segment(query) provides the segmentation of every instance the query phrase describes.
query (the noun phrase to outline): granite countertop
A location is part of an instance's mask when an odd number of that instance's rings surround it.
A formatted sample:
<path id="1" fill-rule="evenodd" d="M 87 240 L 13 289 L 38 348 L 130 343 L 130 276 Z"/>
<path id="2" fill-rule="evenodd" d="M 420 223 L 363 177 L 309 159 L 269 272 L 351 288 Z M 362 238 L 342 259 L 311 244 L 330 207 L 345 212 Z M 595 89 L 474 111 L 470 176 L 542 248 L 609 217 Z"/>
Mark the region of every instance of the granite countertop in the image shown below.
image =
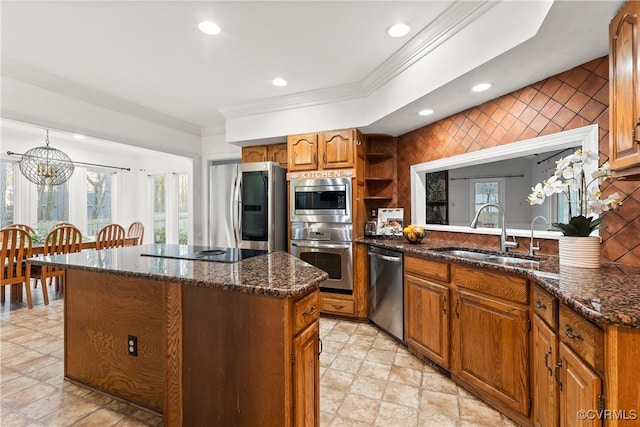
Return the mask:
<path id="1" fill-rule="evenodd" d="M 86 250 L 76 253 L 52 256 L 30 258 L 28 262 L 35 265 L 48 265 L 64 268 L 71 268 L 174 283 L 184 285 L 226 289 L 233 291 L 258 294 L 284 298 L 301 296 L 313 290 L 318 289 L 321 282 L 327 279 L 327 273 L 285 252 L 273 252 L 232 263 L 186 260 L 140 256 L 154 245 L 142 245 L 100 250 Z"/>
<path id="2" fill-rule="evenodd" d="M 592 269 L 559 266 L 557 256 L 536 256 L 537 262 L 507 265 L 486 260 L 461 257 L 443 253 L 442 250 L 449 248 L 463 249 L 459 243 L 442 240 L 425 239 L 421 244 L 412 244 L 402 238 L 359 238 L 356 243 L 365 244 L 404 252 L 404 253 L 443 261 L 463 263 L 486 268 L 524 275 L 534 280 L 542 287 L 580 315 L 602 326 L 613 325 L 640 328 L 640 267 L 626 264 L 612 263 L 602 263 L 600 268 Z M 470 250 L 483 251 L 473 248 L 465 248 Z M 522 255 L 513 254 L 517 257 Z"/>

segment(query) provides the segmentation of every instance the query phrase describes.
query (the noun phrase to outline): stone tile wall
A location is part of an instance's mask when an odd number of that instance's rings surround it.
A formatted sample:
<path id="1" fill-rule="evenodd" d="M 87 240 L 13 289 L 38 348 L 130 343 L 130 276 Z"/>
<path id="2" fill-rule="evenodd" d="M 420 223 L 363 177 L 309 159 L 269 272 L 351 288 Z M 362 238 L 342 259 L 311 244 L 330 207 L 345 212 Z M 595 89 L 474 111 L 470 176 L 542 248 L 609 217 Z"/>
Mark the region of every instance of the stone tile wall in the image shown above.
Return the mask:
<path id="1" fill-rule="evenodd" d="M 493 100 L 461 112 L 403 135 L 398 138 L 398 174 L 397 189 L 398 205 L 405 208 L 406 215 L 410 216 L 410 165 L 450 156 L 594 124 L 599 125 L 600 149 L 600 163 L 608 160 L 609 144 L 609 116 L 608 55 L 594 60 Z M 620 210 L 609 214 L 602 224 L 608 228 L 601 230 L 603 262 L 607 260 L 640 265 L 640 186 L 639 182 L 616 180 L 602 188 L 605 195 L 616 191 L 623 197 L 623 204 Z M 498 243 L 498 236 L 469 235 L 461 233 L 436 233 L 463 243 L 478 246 L 490 245 L 494 249 Z M 557 253 L 557 241 L 542 241 L 543 253 Z M 521 239 L 520 249 L 527 251 L 529 243 L 527 239 Z"/>

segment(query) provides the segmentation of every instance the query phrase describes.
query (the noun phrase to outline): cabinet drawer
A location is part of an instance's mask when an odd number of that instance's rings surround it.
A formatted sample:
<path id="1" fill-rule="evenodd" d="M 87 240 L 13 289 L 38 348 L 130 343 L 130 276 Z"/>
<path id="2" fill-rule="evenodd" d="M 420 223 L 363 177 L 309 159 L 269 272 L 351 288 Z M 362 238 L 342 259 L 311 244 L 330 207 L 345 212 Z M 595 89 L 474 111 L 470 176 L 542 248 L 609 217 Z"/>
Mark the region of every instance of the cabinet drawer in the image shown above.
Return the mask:
<path id="1" fill-rule="evenodd" d="M 319 292 L 315 291 L 299 300 L 294 303 L 294 333 L 297 333 L 309 324 L 319 318 L 320 309 L 319 298 Z"/>
<path id="2" fill-rule="evenodd" d="M 604 356 L 604 348 L 603 331 L 596 326 L 572 311 L 567 306 L 561 306 L 559 317 L 559 331 L 560 341 L 566 344 L 571 348 L 588 364 L 599 372 L 603 374 Z"/>
<path id="3" fill-rule="evenodd" d="M 558 300 L 546 291 L 535 285 L 533 292 L 533 302 L 535 313 L 539 316 L 555 331 L 557 331 L 558 307 Z"/>
<path id="4" fill-rule="evenodd" d="M 419 276 L 433 279 L 445 282 L 449 282 L 450 278 L 450 265 L 447 263 L 409 256 L 404 256 L 404 267 L 405 273 L 411 273 Z"/>
<path id="5" fill-rule="evenodd" d="M 339 298 L 323 297 L 321 301 L 321 308 L 323 312 L 340 314 L 351 315 L 355 315 L 355 305 L 353 301 L 338 299 Z"/>
<path id="6" fill-rule="evenodd" d="M 526 304 L 529 302 L 528 287 L 528 280 L 522 277 L 497 273 L 487 269 L 473 268 L 460 265 L 455 265 L 454 274 L 454 281 L 457 286 L 482 292 L 493 296 L 520 303 Z"/>

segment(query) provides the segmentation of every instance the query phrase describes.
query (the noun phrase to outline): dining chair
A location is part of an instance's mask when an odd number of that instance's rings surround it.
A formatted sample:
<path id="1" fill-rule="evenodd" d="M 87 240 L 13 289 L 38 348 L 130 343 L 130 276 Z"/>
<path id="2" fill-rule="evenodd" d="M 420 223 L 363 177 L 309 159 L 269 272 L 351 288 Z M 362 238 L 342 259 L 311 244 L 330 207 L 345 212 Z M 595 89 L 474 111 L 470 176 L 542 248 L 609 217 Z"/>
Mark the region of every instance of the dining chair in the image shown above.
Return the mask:
<path id="1" fill-rule="evenodd" d="M 125 236 L 125 230 L 121 225 L 117 224 L 108 224 L 101 228 L 98 233 L 96 239 L 96 249 L 114 248 L 124 246 Z"/>
<path id="2" fill-rule="evenodd" d="M 2 260 L 3 266 L 0 273 L 0 301 L 5 303 L 5 285 L 12 285 L 12 286 L 25 284 L 28 308 L 33 308 L 33 303 L 30 284 L 30 273 L 31 265 L 25 262 L 25 259 L 31 257 L 32 247 L 31 238 L 28 232 L 23 229 L 15 227 L 6 227 L 0 230 L 0 256 Z M 48 304 L 48 295 L 43 286 L 43 291 L 45 304 Z"/>
<path id="3" fill-rule="evenodd" d="M 144 231 L 144 226 L 142 222 L 136 221 L 131 224 L 128 229 L 126 238 L 137 238 L 133 244 L 134 245 L 141 245 L 143 241 Z"/>
<path id="4" fill-rule="evenodd" d="M 43 254 L 45 256 L 69 253 L 80 252 L 82 248 L 82 234 L 80 230 L 72 225 L 56 225 L 47 235 L 45 240 Z M 31 278 L 39 279 L 44 289 L 47 285 L 47 279 L 51 279 L 51 283 L 56 279 L 56 291 L 64 287 L 59 285 L 64 283 L 64 269 L 57 268 L 49 266 L 32 266 Z M 45 288 L 43 292 L 47 293 Z"/>
<path id="5" fill-rule="evenodd" d="M 16 228 L 21 229 L 27 232 L 30 236 L 34 234 L 36 234 L 34 229 L 30 226 L 26 224 L 12 224 L 8 225 L 4 228 Z"/>

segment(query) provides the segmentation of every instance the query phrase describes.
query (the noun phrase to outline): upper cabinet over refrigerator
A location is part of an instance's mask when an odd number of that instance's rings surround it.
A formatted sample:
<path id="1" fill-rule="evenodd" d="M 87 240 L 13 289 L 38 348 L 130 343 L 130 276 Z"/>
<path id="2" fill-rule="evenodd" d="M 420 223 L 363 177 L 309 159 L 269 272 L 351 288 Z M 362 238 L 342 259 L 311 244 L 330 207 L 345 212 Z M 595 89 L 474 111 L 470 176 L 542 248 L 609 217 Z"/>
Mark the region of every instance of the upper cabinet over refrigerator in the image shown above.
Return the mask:
<path id="1" fill-rule="evenodd" d="M 261 249 L 271 251 L 286 250 L 286 188 L 285 171 L 273 162 L 261 162 L 257 163 L 210 165 L 209 182 L 209 245 L 213 247 L 237 247 L 251 249 Z"/>

